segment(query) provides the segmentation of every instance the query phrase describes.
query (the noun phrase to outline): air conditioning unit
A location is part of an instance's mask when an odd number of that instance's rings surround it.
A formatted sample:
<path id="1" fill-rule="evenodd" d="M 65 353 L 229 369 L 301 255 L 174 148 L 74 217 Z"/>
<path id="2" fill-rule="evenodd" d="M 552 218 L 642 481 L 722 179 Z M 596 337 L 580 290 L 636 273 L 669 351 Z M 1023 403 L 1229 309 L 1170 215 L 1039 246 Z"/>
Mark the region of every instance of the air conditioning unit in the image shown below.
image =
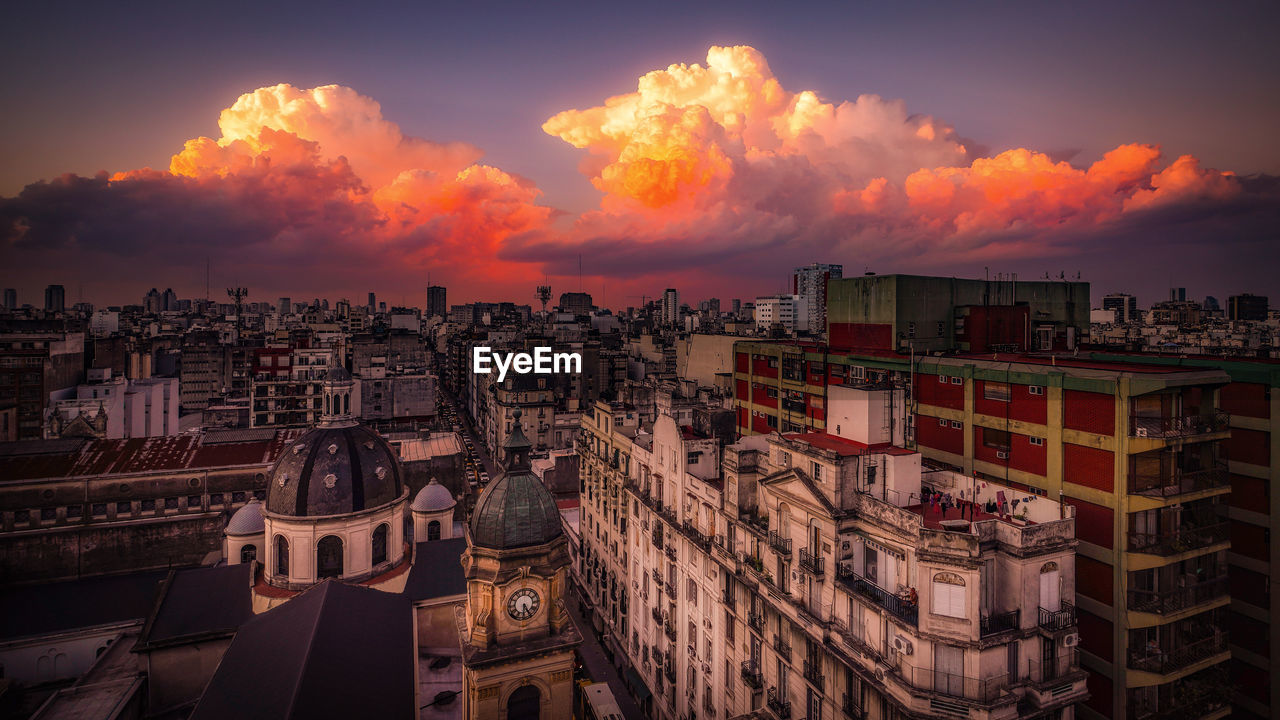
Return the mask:
<path id="1" fill-rule="evenodd" d="M 997 451 L 995 456 L 999 459 L 1008 459 L 1009 455 L 1008 451 Z"/>
<path id="2" fill-rule="evenodd" d="M 910 640 L 900 635 L 896 635 L 893 637 L 892 646 L 896 651 L 903 655 L 911 655 L 913 652 L 913 646 Z"/>
<path id="3" fill-rule="evenodd" d="M 889 666 L 882 663 L 876 665 L 874 672 L 875 678 L 879 681 L 884 681 L 886 677 L 891 674 L 892 670 Z"/>
<path id="4" fill-rule="evenodd" d="M 1071 648 L 1078 646 L 1079 642 L 1079 633 L 1070 633 L 1063 636 L 1062 643 L 1064 647 Z"/>

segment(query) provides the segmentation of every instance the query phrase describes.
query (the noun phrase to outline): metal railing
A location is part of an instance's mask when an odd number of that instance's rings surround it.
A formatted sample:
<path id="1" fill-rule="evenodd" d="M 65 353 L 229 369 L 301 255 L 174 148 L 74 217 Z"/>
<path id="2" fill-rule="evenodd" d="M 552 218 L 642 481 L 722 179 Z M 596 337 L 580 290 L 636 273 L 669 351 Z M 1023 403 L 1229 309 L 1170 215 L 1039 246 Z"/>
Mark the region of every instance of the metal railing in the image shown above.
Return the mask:
<path id="1" fill-rule="evenodd" d="M 812 552 L 807 548 L 801 548 L 799 551 L 799 567 L 804 570 L 816 576 L 822 576 L 824 573 L 824 558 Z"/>
<path id="2" fill-rule="evenodd" d="M 781 555 L 790 556 L 792 552 L 792 539 L 783 537 L 776 531 L 769 531 L 768 538 L 768 542 L 771 548 L 772 548 Z"/>
<path id="3" fill-rule="evenodd" d="M 663 616 L 661 610 L 656 606 L 651 609 L 651 615 L 656 624 L 661 624 L 663 621 Z"/>
<path id="4" fill-rule="evenodd" d="M 672 583 L 667 583 L 664 589 L 669 598 L 674 601 L 678 599 L 678 595 L 676 585 L 673 581 Z"/>
<path id="5" fill-rule="evenodd" d="M 990 702 L 1000 696 L 1009 687 L 1009 677 L 1005 673 L 982 678 L 944 672 L 929 668 L 916 668 L 908 666 L 900 666 L 897 671 L 899 677 L 914 688 L 933 692 L 954 697 L 983 702 Z"/>
<path id="6" fill-rule="evenodd" d="M 884 608 L 902 620 L 912 625 L 918 625 L 918 605 L 911 602 L 907 599 L 891 593 L 859 575 L 850 568 L 837 566 L 837 578 L 851 590 Z"/>
<path id="7" fill-rule="evenodd" d="M 1042 607 L 1038 608 L 1038 622 L 1039 626 L 1051 631 L 1058 631 L 1076 625 L 1076 608 L 1072 603 L 1061 601 L 1059 610 L 1055 611 L 1048 610 Z"/>
<path id="8" fill-rule="evenodd" d="M 1150 648 L 1144 647 L 1128 648 L 1128 668 L 1159 674 L 1167 674 L 1226 651 L 1227 647 L 1227 632 L 1219 631 L 1214 634 L 1167 651 L 1161 648 Z"/>
<path id="9" fill-rule="evenodd" d="M 1020 620 L 1020 608 L 1011 611 L 989 615 L 981 615 L 980 620 L 980 633 L 982 637 L 1018 629 Z"/>
<path id="10" fill-rule="evenodd" d="M 808 681 L 818 688 L 820 692 L 824 690 L 824 675 L 821 671 L 821 661 L 815 658 L 805 659 L 803 666 L 803 675 Z"/>
<path id="11" fill-rule="evenodd" d="M 763 613 L 759 611 L 749 611 L 747 617 L 747 622 L 749 627 L 759 632 L 763 631 L 765 621 Z"/>
<path id="12" fill-rule="evenodd" d="M 1205 414 L 1177 416 L 1131 416 L 1131 435 L 1135 437 L 1162 438 L 1181 438 L 1227 431 L 1229 425 L 1230 417 L 1229 413 L 1219 411 Z"/>
<path id="13" fill-rule="evenodd" d="M 1132 589 L 1128 591 L 1128 608 L 1135 611 L 1162 614 L 1172 613 L 1228 596 L 1228 577 L 1224 574 L 1194 584 L 1162 591 L 1152 591 Z"/>
<path id="14" fill-rule="evenodd" d="M 1229 473 L 1225 462 L 1219 462 L 1211 467 L 1191 470 L 1174 469 L 1171 473 L 1152 475 L 1130 474 L 1129 483 L 1129 493 L 1151 497 L 1167 497 L 1225 486 L 1229 485 Z"/>
<path id="15" fill-rule="evenodd" d="M 745 661 L 741 663 L 741 672 L 744 682 L 751 687 L 759 691 L 763 684 L 763 677 L 762 672 L 758 663 L 750 661 Z"/>
<path id="16" fill-rule="evenodd" d="M 842 693 L 841 702 L 841 709 L 845 716 L 855 720 L 862 720 L 865 716 L 865 711 L 852 696 L 849 692 Z"/>
<path id="17" fill-rule="evenodd" d="M 664 548 L 664 535 L 660 525 L 656 525 L 653 530 L 651 536 L 653 545 L 656 549 L 661 550 Z"/>
<path id="18" fill-rule="evenodd" d="M 773 637 L 773 647 L 778 654 L 788 660 L 791 658 L 791 645 L 779 634 L 775 633 Z"/>
<path id="19" fill-rule="evenodd" d="M 664 622 L 664 632 L 670 641 L 675 642 L 677 638 L 677 631 L 674 623 L 669 619 Z"/>
<path id="20" fill-rule="evenodd" d="M 1228 522 L 1218 522 L 1197 526 L 1190 525 L 1174 530 L 1156 533 L 1147 533 L 1129 532 L 1129 551 L 1165 556 L 1202 548 L 1225 541 L 1228 536 Z"/>
<path id="21" fill-rule="evenodd" d="M 785 693 L 780 691 L 777 687 L 769 687 L 767 694 L 767 705 L 780 720 L 788 720 L 791 716 L 791 703 L 785 699 Z"/>
<path id="22" fill-rule="evenodd" d="M 1029 660 L 1027 679 L 1034 683 L 1045 683 L 1061 679 L 1080 670 L 1078 650 L 1073 649 L 1060 654 L 1046 662 L 1042 660 Z"/>

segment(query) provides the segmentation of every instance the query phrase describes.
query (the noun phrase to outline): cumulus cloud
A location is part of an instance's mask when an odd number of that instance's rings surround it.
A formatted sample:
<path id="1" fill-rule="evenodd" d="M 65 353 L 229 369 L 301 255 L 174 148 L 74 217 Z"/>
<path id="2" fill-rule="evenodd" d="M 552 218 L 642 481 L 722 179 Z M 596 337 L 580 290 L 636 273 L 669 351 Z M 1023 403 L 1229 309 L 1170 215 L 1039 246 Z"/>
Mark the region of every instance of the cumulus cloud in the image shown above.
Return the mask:
<path id="1" fill-rule="evenodd" d="M 176 264 L 219 251 L 231 262 L 252 258 L 250 283 L 342 288 L 399 283 L 418 289 L 428 270 L 462 288 L 462 297 L 504 296 L 550 275 L 576 275 L 579 255 L 593 275 L 638 294 L 678 278 L 699 294 L 770 291 L 789 265 L 818 260 L 919 272 L 947 272 L 1100 253 L 1137 252 L 1208 233 L 1246 244 L 1258 267 L 1273 259 L 1279 202 L 1276 182 L 1206 168 L 1192 155 L 1167 161 L 1154 144 L 1119 145 L 1088 167 L 1069 162 L 1077 153 L 1016 148 L 991 153 L 938 118 L 911 112 L 903 102 L 868 94 L 842 102 L 783 86 L 762 54 L 751 47 L 712 47 L 704 64 L 677 64 L 641 76 L 634 91 L 607 98 L 599 106 L 566 110 L 547 119 L 542 130 L 584 152 L 583 173 L 604 196 L 598 208 L 562 222 L 532 181 L 480 162 L 482 151 L 464 142 L 434 142 L 406 135 L 372 99 L 340 85 L 303 89 L 284 84 L 244 93 L 219 118 L 220 138 L 191 138 L 163 170 L 144 169 L 87 177 L 69 176 L 31 185 L 14 198 L 0 198 L 0 247 L 19 264 L 70 249 L 91 255 L 95 270 L 118 258 L 134 258 L 138 267 L 120 264 L 117 271 L 149 283 L 156 263 Z"/>

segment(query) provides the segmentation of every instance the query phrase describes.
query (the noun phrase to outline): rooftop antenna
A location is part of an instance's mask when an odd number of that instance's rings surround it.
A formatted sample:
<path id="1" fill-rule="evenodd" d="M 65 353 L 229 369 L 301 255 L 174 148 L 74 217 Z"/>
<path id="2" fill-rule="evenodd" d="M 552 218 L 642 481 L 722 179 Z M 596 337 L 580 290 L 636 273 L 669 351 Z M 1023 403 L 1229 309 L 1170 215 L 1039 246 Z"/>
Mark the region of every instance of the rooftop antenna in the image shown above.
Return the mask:
<path id="1" fill-rule="evenodd" d="M 233 301 L 236 314 L 236 339 L 239 341 L 242 322 L 242 312 L 243 300 L 247 295 L 247 288 L 236 286 L 238 287 L 227 288 L 227 294 Z"/>
<path id="2" fill-rule="evenodd" d="M 583 291 L 582 290 L 582 257 L 580 252 L 578 255 L 578 264 L 579 286 L 579 292 Z"/>
<path id="3" fill-rule="evenodd" d="M 549 284 L 537 286 L 536 295 L 540 302 L 541 303 L 543 324 L 545 325 L 547 314 L 547 304 L 551 297 L 551 286 Z"/>
<path id="4" fill-rule="evenodd" d="M 210 266 L 210 259 L 208 255 L 206 257 L 206 290 L 205 299 L 207 304 L 210 300 L 210 285 L 211 287 L 210 279 L 211 275 Z"/>

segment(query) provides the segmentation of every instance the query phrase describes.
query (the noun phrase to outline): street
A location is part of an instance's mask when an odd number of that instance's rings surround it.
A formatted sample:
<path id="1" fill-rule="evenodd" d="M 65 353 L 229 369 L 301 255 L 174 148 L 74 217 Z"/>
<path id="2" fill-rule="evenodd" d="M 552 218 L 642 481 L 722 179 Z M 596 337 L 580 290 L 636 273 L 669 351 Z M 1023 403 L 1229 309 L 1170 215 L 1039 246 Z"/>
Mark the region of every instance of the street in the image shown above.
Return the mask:
<path id="1" fill-rule="evenodd" d="M 583 604 L 575 588 L 570 590 L 570 596 L 568 604 L 569 613 L 584 639 L 579 651 L 584 663 L 584 668 L 594 681 L 598 682 L 602 681 L 607 682 L 626 720 L 641 720 L 645 717 L 627 688 L 621 676 L 621 672 L 609 661 L 598 639 L 591 622 L 579 611 Z"/>

